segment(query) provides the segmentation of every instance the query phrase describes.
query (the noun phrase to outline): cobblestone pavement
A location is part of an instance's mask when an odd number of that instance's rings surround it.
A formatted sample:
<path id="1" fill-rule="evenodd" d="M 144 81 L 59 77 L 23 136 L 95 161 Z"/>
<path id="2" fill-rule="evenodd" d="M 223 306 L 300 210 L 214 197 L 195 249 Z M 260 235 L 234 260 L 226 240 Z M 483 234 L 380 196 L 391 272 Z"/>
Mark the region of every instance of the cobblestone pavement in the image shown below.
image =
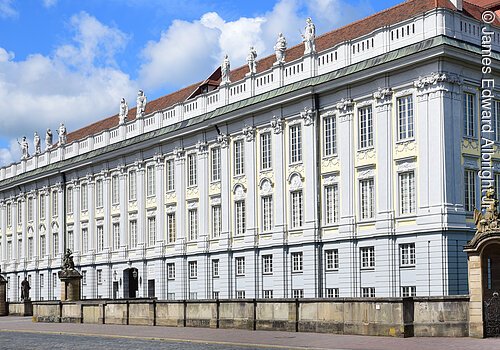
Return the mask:
<path id="1" fill-rule="evenodd" d="M 346 350 L 500 350 L 500 339 L 442 338 L 402 338 L 355 336 L 309 333 L 299 333 L 274 331 L 255 331 L 220 329 L 169 327 L 136 326 L 45 323 L 33 323 L 29 317 L 10 317 L 0 317 L 0 349 L 69 349 L 73 350 L 86 349 L 146 349 L 150 350 L 161 349 L 211 350 L 276 349 L 323 349 Z"/>

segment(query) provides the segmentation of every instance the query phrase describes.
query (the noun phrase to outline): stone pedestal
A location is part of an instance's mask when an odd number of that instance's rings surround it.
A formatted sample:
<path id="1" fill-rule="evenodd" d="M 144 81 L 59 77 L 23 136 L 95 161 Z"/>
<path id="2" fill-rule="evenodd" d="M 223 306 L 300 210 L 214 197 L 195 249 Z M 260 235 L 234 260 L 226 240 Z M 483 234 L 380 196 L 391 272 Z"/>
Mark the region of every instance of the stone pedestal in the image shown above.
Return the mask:
<path id="1" fill-rule="evenodd" d="M 7 316 L 8 314 L 8 310 L 6 300 L 6 286 L 7 282 L 1 275 L 0 278 L 0 316 Z"/>
<path id="2" fill-rule="evenodd" d="M 58 272 L 59 278 L 61 281 L 61 301 L 76 301 L 80 300 L 80 296 L 81 282 L 82 276 L 78 271 L 71 269 L 73 270 L 63 270 Z"/>
<path id="3" fill-rule="evenodd" d="M 23 316 L 21 317 L 29 316 L 33 316 L 33 306 L 31 301 L 29 300 L 25 300 L 27 301 L 9 303 L 8 307 L 10 311 L 7 313 L 11 316 Z"/>

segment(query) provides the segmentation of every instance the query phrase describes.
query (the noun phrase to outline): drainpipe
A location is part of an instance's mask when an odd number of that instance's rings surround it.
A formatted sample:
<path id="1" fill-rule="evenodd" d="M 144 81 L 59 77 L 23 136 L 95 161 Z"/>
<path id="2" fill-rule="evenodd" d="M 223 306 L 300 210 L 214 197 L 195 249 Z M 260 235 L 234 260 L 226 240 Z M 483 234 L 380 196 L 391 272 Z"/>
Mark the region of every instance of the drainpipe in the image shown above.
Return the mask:
<path id="1" fill-rule="evenodd" d="M 314 111 L 316 111 L 316 121 L 315 125 L 316 131 L 316 170 L 317 176 L 316 180 L 317 192 L 317 198 L 316 202 L 317 206 L 316 230 L 317 262 L 317 272 L 318 284 L 317 297 L 323 297 L 323 291 L 324 278 L 323 271 L 323 243 L 321 238 L 322 222 L 322 206 L 321 195 L 322 191 L 321 182 L 321 161 L 322 157 L 321 138 L 321 122 L 319 110 L 320 106 L 319 96 L 316 92 L 313 96 Z"/>

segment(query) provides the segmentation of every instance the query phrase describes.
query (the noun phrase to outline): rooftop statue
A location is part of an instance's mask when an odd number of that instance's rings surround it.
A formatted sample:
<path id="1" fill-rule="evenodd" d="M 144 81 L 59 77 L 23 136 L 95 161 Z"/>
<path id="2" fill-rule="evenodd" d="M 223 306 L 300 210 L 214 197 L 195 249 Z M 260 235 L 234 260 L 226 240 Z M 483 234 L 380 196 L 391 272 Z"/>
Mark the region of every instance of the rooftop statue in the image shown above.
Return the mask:
<path id="1" fill-rule="evenodd" d="M 304 56 L 305 55 L 317 52 L 316 51 L 315 44 L 315 26 L 310 17 L 306 20 L 305 32 L 302 35 L 303 41 L 305 44 Z"/>
<path id="2" fill-rule="evenodd" d="M 52 147 L 53 141 L 53 137 L 51 129 L 47 129 L 46 133 L 45 144 L 45 149 L 46 151 L 51 149 Z"/>
<path id="3" fill-rule="evenodd" d="M 222 76 L 221 80 L 222 84 L 225 84 L 230 83 L 230 62 L 227 54 L 226 54 L 223 61 L 221 65 L 221 72 Z"/>
<path id="4" fill-rule="evenodd" d="M 250 49 L 249 53 L 247 57 L 247 62 L 249 69 L 250 74 L 256 74 L 257 70 L 257 64 L 256 60 L 257 56 L 257 53 L 254 47 L 252 46 Z"/>
<path id="5" fill-rule="evenodd" d="M 29 145 L 25 136 L 24 135 L 21 142 L 17 141 L 21 148 L 22 154 L 21 159 L 23 160 L 28 158 L 29 156 Z"/>
<path id="6" fill-rule="evenodd" d="M 37 132 L 34 132 L 34 137 L 33 141 L 35 150 L 35 154 L 40 154 L 41 152 L 41 141 L 40 137 Z"/>
<path id="7" fill-rule="evenodd" d="M 60 125 L 58 131 L 59 142 L 59 146 L 66 144 L 67 138 L 67 131 L 65 126 L 64 123 L 60 123 Z"/>
<path id="8" fill-rule="evenodd" d="M 282 33 L 279 33 L 278 36 L 276 44 L 274 47 L 275 52 L 276 56 L 276 63 L 280 64 L 285 63 L 285 58 L 286 54 L 287 44 L 286 40 Z"/>
<path id="9" fill-rule="evenodd" d="M 120 103 L 119 116 L 119 125 L 120 125 L 124 124 L 127 119 L 128 113 L 128 106 L 126 101 L 125 98 L 122 98 Z"/>
<path id="10" fill-rule="evenodd" d="M 145 111 L 147 100 L 147 99 L 143 91 L 144 90 L 139 90 L 136 102 L 137 102 L 137 110 L 136 117 L 139 118 L 144 116 L 145 115 Z"/>

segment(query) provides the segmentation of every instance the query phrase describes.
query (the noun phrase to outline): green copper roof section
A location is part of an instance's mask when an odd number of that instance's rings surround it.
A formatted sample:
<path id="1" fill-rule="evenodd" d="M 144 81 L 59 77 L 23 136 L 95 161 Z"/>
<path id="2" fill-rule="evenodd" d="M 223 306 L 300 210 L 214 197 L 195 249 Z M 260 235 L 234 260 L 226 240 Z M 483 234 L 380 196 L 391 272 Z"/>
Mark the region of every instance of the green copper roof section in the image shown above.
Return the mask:
<path id="1" fill-rule="evenodd" d="M 481 47 L 445 36 L 437 36 L 415 44 L 410 45 L 348 66 L 316 77 L 309 78 L 239 101 L 230 104 L 216 109 L 216 110 L 152 131 L 74 157 L 52 164 L 20 174 L 6 180 L 0 181 L 0 188 L 7 189 L 17 182 L 45 173 L 56 171 L 103 154 L 143 142 L 143 141 L 167 135 L 172 132 L 187 127 L 192 126 L 233 111 L 308 87 L 316 86 L 363 70 L 389 62 L 429 49 L 442 45 L 447 45 L 459 48 L 466 51 L 481 54 Z M 492 52 L 492 58 L 496 59 L 500 59 L 500 53 L 496 52 Z"/>

